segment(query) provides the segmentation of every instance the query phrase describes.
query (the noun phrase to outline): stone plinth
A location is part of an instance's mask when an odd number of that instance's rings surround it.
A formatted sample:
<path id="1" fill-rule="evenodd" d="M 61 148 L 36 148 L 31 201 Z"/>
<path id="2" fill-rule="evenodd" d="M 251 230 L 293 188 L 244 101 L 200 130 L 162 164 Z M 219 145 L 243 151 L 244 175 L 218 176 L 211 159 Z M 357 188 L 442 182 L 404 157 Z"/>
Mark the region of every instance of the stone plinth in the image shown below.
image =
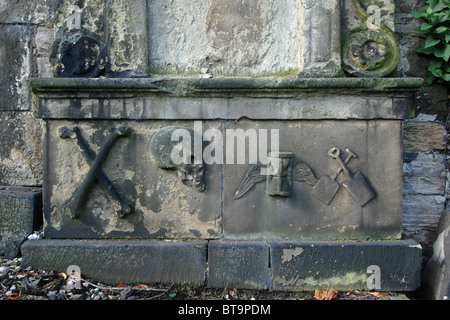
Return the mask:
<path id="1" fill-rule="evenodd" d="M 344 265 L 330 272 L 336 273 L 338 287 L 362 286 L 362 270 L 378 263 L 390 275 L 384 287 L 411 290 L 417 287 L 420 247 L 401 239 L 402 209 L 402 137 L 403 121 L 408 113 L 414 90 L 422 84 L 422 79 L 358 79 L 354 78 L 278 79 L 229 78 L 215 79 L 182 78 L 148 79 L 37 79 L 30 82 L 35 114 L 44 120 L 46 127 L 44 155 L 44 233 L 60 251 L 72 242 L 86 251 L 100 239 L 109 239 L 100 246 L 128 243 L 132 246 L 153 246 L 167 239 L 184 247 L 204 243 L 208 245 L 209 285 L 214 287 L 232 284 L 237 287 L 288 290 L 307 289 L 308 275 L 295 274 L 295 270 L 317 256 L 328 264 L 335 255 L 342 261 L 349 261 L 350 271 L 359 275 L 351 279 L 343 275 Z M 298 247 L 305 252 L 301 259 L 279 264 L 278 255 Z M 38 242 L 26 245 L 25 260 L 34 265 L 43 245 Z M 399 272 L 390 259 L 400 254 L 412 266 Z M 364 256 L 359 255 L 353 241 L 378 240 L 364 243 Z M 316 241 L 320 251 L 310 252 L 311 241 Z M 318 285 L 327 283 L 327 275 L 312 282 Z M 240 260 L 239 268 L 233 269 L 232 259 Z M 248 277 L 249 267 L 254 261 L 254 274 Z M 79 239 L 83 241 L 60 242 L 56 239 Z M 153 255 L 154 248 L 142 253 L 145 257 Z M 177 282 L 191 282 L 192 278 L 187 276 Z M 155 278 L 145 278 L 141 281 L 157 282 Z M 118 257 L 117 265 L 128 260 Z M 326 250 L 332 242 L 332 252 Z M 101 269 L 95 275 L 103 277 Z"/>

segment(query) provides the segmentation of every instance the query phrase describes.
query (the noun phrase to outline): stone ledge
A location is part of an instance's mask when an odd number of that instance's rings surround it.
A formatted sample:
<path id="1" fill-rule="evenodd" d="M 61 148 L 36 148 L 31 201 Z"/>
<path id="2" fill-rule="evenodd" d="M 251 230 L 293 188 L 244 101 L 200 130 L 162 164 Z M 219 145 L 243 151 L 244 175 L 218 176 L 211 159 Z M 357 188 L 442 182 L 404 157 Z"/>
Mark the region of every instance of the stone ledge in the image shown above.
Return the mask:
<path id="1" fill-rule="evenodd" d="M 32 108 L 36 116 L 45 119 L 100 120 L 192 120 L 196 119 L 233 120 L 245 118 L 259 120 L 312 120 L 335 119 L 344 120 L 355 119 L 359 120 L 388 119 L 404 120 L 410 108 L 413 92 L 424 83 L 421 78 L 397 78 L 375 79 L 344 78 L 284 79 L 258 78 L 228 78 L 206 79 L 197 78 L 125 79 L 33 79 L 28 83 L 33 94 Z"/>
<path id="2" fill-rule="evenodd" d="M 264 93 L 268 95 L 287 93 L 296 93 L 314 90 L 328 90 L 336 89 L 339 94 L 346 93 L 352 95 L 368 92 L 388 92 L 395 93 L 401 91 L 409 91 L 413 92 L 422 86 L 424 82 L 422 78 L 231 78 L 193 78 L 173 77 L 171 78 L 102 78 L 94 79 L 72 78 L 35 78 L 29 80 L 29 86 L 32 92 L 41 97 L 51 97 L 62 96 L 67 98 L 74 97 L 79 97 L 79 94 L 88 94 L 89 98 L 106 96 L 123 98 L 125 96 L 132 97 L 139 93 L 155 93 L 186 97 L 215 93 L 223 96 L 231 93 L 235 94 Z"/>
<path id="3" fill-rule="evenodd" d="M 129 284 L 154 283 L 169 285 L 173 283 L 179 285 L 189 284 L 197 286 L 203 285 L 205 278 L 207 242 L 173 242 L 151 241 L 114 241 L 104 240 L 94 241 L 72 240 L 42 240 L 38 241 L 26 241 L 22 247 L 23 265 L 38 268 L 53 270 L 66 273 L 68 266 L 75 265 L 79 267 L 83 278 L 94 279 L 103 283 L 117 285 L 122 283 Z"/>
<path id="4" fill-rule="evenodd" d="M 381 273 L 381 291 L 415 291 L 420 285 L 421 256 L 422 248 L 415 242 L 410 240 L 392 241 L 339 242 L 323 241 L 283 241 L 279 242 L 253 241 L 236 241 L 186 242 L 82 240 L 42 240 L 38 241 L 27 241 L 22 247 L 24 267 L 28 266 L 65 272 L 70 265 L 76 265 L 80 267 L 83 277 L 110 284 L 128 283 L 166 284 L 204 286 L 220 288 L 230 287 L 244 289 L 272 289 L 276 291 L 306 291 L 318 288 L 335 288 L 339 290 L 361 289 L 368 290 L 367 281 L 371 274 L 367 273 L 367 268 L 372 265 L 379 266 Z"/>
<path id="5" fill-rule="evenodd" d="M 416 242 L 409 240 L 396 241 L 337 242 L 285 242 L 271 243 L 271 264 L 273 276 L 273 290 L 313 290 L 317 288 L 334 288 L 338 290 L 348 290 L 355 289 L 368 290 L 367 281 L 371 274 L 367 273 L 368 266 L 378 266 L 380 270 L 381 287 L 376 290 L 387 291 L 414 291 L 420 286 L 421 253 L 422 249 Z"/>

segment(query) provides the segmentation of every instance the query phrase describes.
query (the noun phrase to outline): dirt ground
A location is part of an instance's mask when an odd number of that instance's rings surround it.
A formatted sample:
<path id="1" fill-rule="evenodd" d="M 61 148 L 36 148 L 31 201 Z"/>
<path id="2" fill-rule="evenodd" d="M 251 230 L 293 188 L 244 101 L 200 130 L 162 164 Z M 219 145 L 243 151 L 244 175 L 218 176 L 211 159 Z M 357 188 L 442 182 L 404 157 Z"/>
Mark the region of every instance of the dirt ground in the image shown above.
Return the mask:
<path id="1" fill-rule="evenodd" d="M 13 260 L 1 259 L 0 264 L 0 300 L 224 300 L 309 300 L 413 300 L 412 296 L 404 293 L 388 292 L 365 292 L 354 290 L 347 292 L 341 292 L 331 289 L 319 289 L 309 292 L 277 292 L 250 290 L 243 290 L 232 288 L 221 289 L 180 287 L 172 286 L 156 286 L 140 285 L 130 286 L 123 284 L 113 287 L 89 280 L 77 277 L 79 275 L 69 275 L 62 273 L 57 273 L 50 270 L 35 270 L 22 267 L 20 257 Z"/>

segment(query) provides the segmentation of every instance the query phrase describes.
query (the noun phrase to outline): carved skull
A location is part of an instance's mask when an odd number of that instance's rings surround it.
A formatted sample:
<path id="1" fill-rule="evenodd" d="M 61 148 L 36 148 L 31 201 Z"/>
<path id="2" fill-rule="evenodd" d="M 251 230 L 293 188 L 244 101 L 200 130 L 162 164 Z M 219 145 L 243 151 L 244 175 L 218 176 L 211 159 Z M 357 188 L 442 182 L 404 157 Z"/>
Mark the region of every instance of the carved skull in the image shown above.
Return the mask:
<path id="1" fill-rule="evenodd" d="M 152 160 L 158 168 L 169 170 L 177 170 L 178 176 L 182 183 L 202 193 L 206 188 L 204 180 L 204 163 L 198 164 L 194 164 L 194 148 L 193 150 L 194 142 L 194 133 L 192 130 L 179 127 L 166 127 L 155 133 L 152 138 L 150 144 L 150 152 Z M 172 137 L 175 130 L 179 129 L 185 130 L 189 133 L 191 150 L 190 151 L 190 163 L 182 162 L 179 164 L 174 163 L 172 159 L 172 153 L 176 150 L 180 143 L 179 141 L 172 141 Z"/>

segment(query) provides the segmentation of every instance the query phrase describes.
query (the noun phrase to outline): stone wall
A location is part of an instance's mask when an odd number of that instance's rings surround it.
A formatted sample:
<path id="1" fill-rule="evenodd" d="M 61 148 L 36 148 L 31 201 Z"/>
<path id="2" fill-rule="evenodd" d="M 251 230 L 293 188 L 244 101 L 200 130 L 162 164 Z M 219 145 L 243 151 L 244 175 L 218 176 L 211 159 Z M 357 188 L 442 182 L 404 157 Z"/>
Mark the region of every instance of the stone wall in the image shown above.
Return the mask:
<path id="1" fill-rule="evenodd" d="M 53 77 L 49 59 L 56 29 L 61 27 L 61 18 L 74 13 L 70 5 L 84 6 L 87 2 L 97 4 L 99 9 L 92 12 L 92 26 L 98 29 L 100 34 L 105 35 L 104 42 L 120 47 L 124 42 L 114 42 L 111 37 L 135 35 L 138 42 L 148 36 L 136 33 L 138 22 L 124 20 L 129 28 L 124 30 L 123 16 L 112 10 L 106 10 L 103 2 L 112 1 L 62 1 L 44 0 L 34 1 L 12 0 L 0 0 L 0 60 L 2 65 L 0 79 L 0 186 L 41 186 L 43 181 L 42 158 L 42 138 L 45 130 L 42 122 L 33 116 L 26 79 L 32 77 Z M 447 136 L 448 92 L 444 85 L 423 86 L 416 96 L 415 111 L 405 123 L 404 206 L 404 234 L 414 238 L 426 246 L 431 242 L 441 214 L 445 209 L 447 198 Z M 424 0 L 397 0 L 394 18 L 396 31 L 401 47 L 401 58 L 398 70 L 399 76 L 427 77 L 427 60 L 413 51 L 425 38 L 413 29 L 419 26 L 420 22 L 408 14 L 421 6 Z M 271 14 L 261 9 L 258 16 L 249 15 L 260 32 L 251 36 L 264 37 L 264 26 L 267 21 L 273 22 L 289 40 L 296 43 L 292 36 L 298 30 L 283 31 L 281 12 Z M 156 71 L 170 66 L 170 61 L 163 66 L 158 64 L 161 47 L 151 47 L 148 61 L 142 60 L 147 55 L 136 52 L 134 56 L 135 70 L 142 73 L 150 60 L 150 70 Z M 219 20 L 211 18 L 204 36 L 211 38 L 211 48 L 224 42 L 230 45 L 241 46 L 233 42 L 233 35 L 216 32 L 222 27 Z M 219 73 L 227 68 L 215 61 L 213 52 L 209 55 L 202 55 L 205 61 L 198 61 L 197 69 L 206 74 L 215 67 Z M 160 36 L 157 21 L 175 12 L 163 8 L 163 1 L 152 1 L 165 15 L 149 15 L 155 25 L 150 31 L 149 38 Z M 271 51 L 267 48 L 266 61 L 285 76 L 287 71 L 296 69 L 288 64 L 291 52 L 285 52 L 284 65 L 276 66 L 272 60 Z M 112 57 L 113 71 L 122 72 L 128 65 L 117 49 L 117 54 Z M 186 38 L 184 43 L 178 43 L 193 52 L 207 52 L 198 41 Z M 96 17 L 105 14 L 116 21 L 114 30 L 105 30 Z M 128 6 L 120 1 L 113 1 L 116 6 L 125 10 L 137 10 L 132 6 Z M 183 63 L 182 57 L 172 56 L 162 56 L 165 60 L 174 59 Z M 182 24 L 172 32 L 187 32 Z M 208 15 L 212 17 L 217 13 L 211 8 Z M 251 56 L 258 56 L 259 52 L 253 52 Z M 220 11 L 219 1 L 215 8 Z M 186 20 L 186 28 L 191 24 Z M 185 9 L 175 6 L 176 10 Z M 172 39 L 169 33 L 167 41 Z M 250 51 L 256 49 L 249 46 Z M 241 11 L 246 8 L 236 8 Z"/>
<path id="2" fill-rule="evenodd" d="M 403 231 L 405 235 L 413 238 L 424 245 L 425 255 L 429 254 L 427 250 L 432 242 L 442 213 L 445 209 L 448 198 L 447 136 L 448 109 L 449 105 L 447 86 L 436 84 L 430 86 L 426 85 L 416 94 L 415 111 L 405 123 L 404 130 L 404 206 Z M 396 3 L 395 22 L 396 33 L 401 46 L 401 58 L 398 70 L 400 76 L 427 77 L 428 62 L 426 58 L 414 51 L 424 40 L 424 36 L 414 29 L 421 25 L 420 20 L 413 17 L 408 13 L 419 9 L 423 4 L 424 0 L 398 0 Z"/>

